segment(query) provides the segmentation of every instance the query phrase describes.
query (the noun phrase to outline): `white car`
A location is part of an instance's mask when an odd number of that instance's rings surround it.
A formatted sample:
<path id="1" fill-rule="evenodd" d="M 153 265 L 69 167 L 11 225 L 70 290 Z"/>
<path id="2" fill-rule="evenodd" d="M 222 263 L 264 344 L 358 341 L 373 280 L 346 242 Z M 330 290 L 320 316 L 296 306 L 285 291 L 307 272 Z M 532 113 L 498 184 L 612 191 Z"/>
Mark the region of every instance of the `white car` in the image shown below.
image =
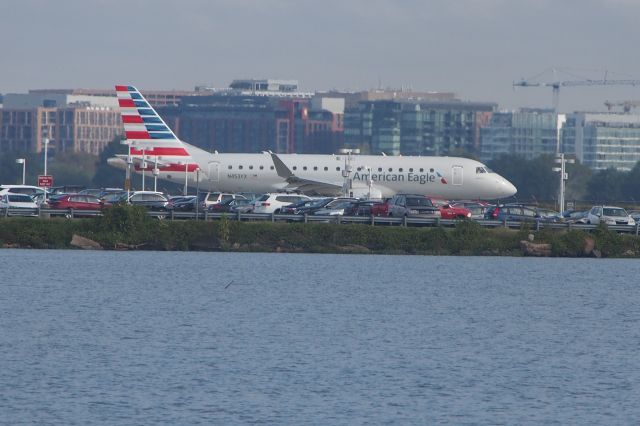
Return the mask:
<path id="1" fill-rule="evenodd" d="M 634 219 L 628 214 L 624 208 L 612 206 L 593 206 L 586 216 L 589 224 L 597 224 L 603 223 L 609 225 L 635 225 L 636 223 Z"/>
<path id="2" fill-rule="evenodd" d="M 41 204 L 44 200 L 45 190 L 41 188 L 36 186 L 26 185 L 8 185 L 0 185 L 0 195 L 5 194 L 10 192 L 16 194 L 22 194 L 31 196 L 34 201 L 38 204 Z"/>
<path id="3" fill-rule="evenodd" d="M 300 194 L 276 193 L 267 193 L 258 198 L 255 202 L 253 212 L 256 213 L 280 213 L 281 207 L 304 200 L 310 200 L 310 197 Z"/>
<path id="4" fill-rule="evenodd" d="M 6 192 L 0 196 L 0 215 L 13 216 L 38 216 L 38 206 L 34 200 L 29 195 Z"/>

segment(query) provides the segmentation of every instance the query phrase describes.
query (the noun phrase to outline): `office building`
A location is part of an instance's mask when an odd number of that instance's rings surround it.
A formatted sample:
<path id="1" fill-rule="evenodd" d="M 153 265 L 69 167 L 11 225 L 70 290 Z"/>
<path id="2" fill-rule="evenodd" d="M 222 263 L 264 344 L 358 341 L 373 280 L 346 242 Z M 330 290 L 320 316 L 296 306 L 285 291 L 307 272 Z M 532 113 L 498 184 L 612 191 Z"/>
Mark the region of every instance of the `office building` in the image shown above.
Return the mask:
<path id="1" fill-rule="evenodd" d="M 494 113 L 490 121 L 481 128 L 480 158 L 484 163 L 497 158 L 502 155 L 517 155 L 529 160 L 545 154 L 553 155 L 558 152 L 559 147 L 558 142 L 559 129 L 565 121 L 565 115 L 557 115 L 553 110 L 529 109 L 522 109 L 517 111 L 499 112 Z"/>
<path id="2" fill-rule="evenodd" d="M 567 116 L 567 120 L 561 132 L 562 149 L 564 153 L 573 155 L 583 164 L 595 170 L 601 170 L 609 168 L 614 168 L 620 171 L 627 171 L 632 169 L 640 159 L 640 115 L 636 114 L 606 113 L 596 113 L 578 112 Z"/>
<path id="3" fill-rule="evenodd" d="M 377 101 L 361 101 L 356 106 L 346 110 L 344 120 L 344 144 L 349 148 L 360 148 L 363 152 L 378 153 L 382 152 L 389 155 L 453 155 L 465 152 L 476 153 L 479 148 L 480 127 L 487 123 L 497 106 L 493 103 L 449 101 L 379 100 Z"/>

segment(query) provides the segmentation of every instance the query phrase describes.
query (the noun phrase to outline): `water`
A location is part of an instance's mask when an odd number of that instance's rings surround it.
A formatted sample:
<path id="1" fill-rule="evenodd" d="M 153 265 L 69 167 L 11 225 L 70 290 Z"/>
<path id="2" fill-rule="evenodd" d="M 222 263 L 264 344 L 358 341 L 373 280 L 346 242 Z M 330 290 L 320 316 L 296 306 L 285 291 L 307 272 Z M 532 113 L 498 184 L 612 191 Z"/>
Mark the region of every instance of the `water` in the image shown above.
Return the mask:
<path id="1" fill-rule="evenodd" d="M 527 259 L 519 258 L 253 254 L 0 250 L 1 269 L 0 307 L 0 424 L 316 424 L 320 425 L 365 424 L 632 424 L 640 420 L 640 287 L 637 282 L 640 264 L 633 260 Z"/>

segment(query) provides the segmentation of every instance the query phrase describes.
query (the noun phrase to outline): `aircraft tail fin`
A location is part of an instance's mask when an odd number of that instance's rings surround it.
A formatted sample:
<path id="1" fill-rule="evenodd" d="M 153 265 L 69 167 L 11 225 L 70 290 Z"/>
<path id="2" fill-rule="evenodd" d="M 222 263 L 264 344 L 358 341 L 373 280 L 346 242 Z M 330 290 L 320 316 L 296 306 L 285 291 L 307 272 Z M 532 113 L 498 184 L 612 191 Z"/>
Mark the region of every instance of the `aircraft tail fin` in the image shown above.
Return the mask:
<path id="1" fill-rule="evenodd" d="M 130 152 L 131 156 L 159 157 L 170 162 L 191 163 L 191 156 L 188 151 L 186 144 L 179 139 L 145 98 L 134 86 L 126 85 L 116 85 L 115 87 L 125 132 L 126 139 L 130 146 Z"/>

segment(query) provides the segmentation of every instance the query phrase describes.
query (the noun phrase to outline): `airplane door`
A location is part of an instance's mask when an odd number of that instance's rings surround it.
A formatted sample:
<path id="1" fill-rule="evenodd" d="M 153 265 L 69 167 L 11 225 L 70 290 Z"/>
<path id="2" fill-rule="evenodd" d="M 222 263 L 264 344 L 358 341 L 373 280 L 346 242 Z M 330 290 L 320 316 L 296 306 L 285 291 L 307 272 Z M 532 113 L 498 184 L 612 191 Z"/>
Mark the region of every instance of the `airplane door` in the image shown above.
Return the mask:
<path id="1" fill-rule="evenodd" d="M 452 166 L 452 184 L 455 185 L 462 185 L 463 183 L 463 167 L 461 166 Z"/>
<path id="2" fill-rule="evenodd" d="M 210 181 L 214 183 L 218 183 L 219 181 L 219 169 L 220 163 L 218 162 L 209 162 L 208 165 L 208 176 Z"/>

